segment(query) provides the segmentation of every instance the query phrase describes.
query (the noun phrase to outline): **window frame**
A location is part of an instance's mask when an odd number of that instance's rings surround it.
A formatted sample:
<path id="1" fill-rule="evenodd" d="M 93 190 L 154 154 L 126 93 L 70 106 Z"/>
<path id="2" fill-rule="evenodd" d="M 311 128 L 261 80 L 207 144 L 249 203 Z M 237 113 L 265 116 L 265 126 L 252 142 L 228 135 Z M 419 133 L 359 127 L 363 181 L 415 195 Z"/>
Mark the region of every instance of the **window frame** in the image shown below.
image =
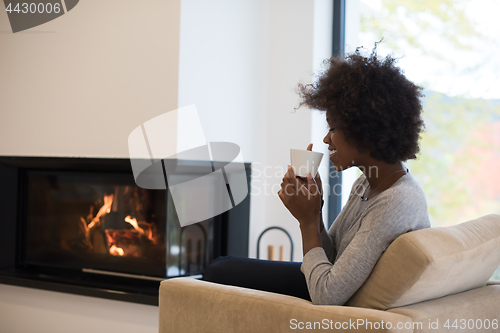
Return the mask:
<path id="1" fill-rule="evenodd" d="M 333 15 L 332 38 L 332 57 L 343 55 L 345 51 L 345 16 L 346 0 L 333 0 Z M 328 216 L 327 227 L 330 228 L 336 218 L 339 214 L 342 208 L 342 194 L 336 194 L 335 190 L 338 186 L 342 186 L 342 174 L 336 171 L 333 165 L 330 162 L 329 166 L 328 181 L 329 185 L 328 208 Z"/>

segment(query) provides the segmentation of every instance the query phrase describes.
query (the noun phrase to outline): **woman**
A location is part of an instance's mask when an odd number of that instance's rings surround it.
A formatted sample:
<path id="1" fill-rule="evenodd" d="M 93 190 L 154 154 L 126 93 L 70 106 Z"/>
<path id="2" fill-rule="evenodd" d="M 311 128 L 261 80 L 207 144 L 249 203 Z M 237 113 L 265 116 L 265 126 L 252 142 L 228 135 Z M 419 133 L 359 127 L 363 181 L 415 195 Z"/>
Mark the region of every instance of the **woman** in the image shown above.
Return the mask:
<path id="1" fill-rule="evenodd" d="M 343 305 L 359 289 L 371 272 L 377 261 L 393 240 L 406 232 L 429 227 L 430 223 L 428 215 L 425 194 L 402 161 L 415 158 L 419 150 L 418 139 L 424 126 L 421 117 L 421 88 L 409 81 L 395 64 L 395 59 L 390 56 L 379 60 L 375 48 L 369 56 L 364 56 L 357 50 L 351 55 L 328 59 L 328 68 L 319 78 L 316 84 L 299 86 L 302 104 L 325 112 L 329 130 L 323 140 L 330 150 L 330 160 L 339 172 L 351 167 L 358 167 L 363 173 L 354 183 L 347 203 L 329 230 L 325 230 L 321 215 L 322 197 L 322 185 L 318 174 L 315 179 L 309 174 L 306 180 L 296 177 L 289 165 L 278 194 L 285 206 L 298 221 L 301 230 L 304 258 L 300 268 L 304 276 L 310 298 L 314 304 L 331 305 Z M 259 281 L 259 263 L 250 259 L 242 259 L 231 274 L 238 275 L 239 268 L 244 267 L 252 272 L 247 285 L 226 281 L 221 283 L 231 284 L 284 293 L 296 296 L 303 284 L 288 285 L 286 291 L 267 289 L 251 281 Z M 263 285 L 269 285 L 270 281 L 286 281 L 291 277 L 298 279 L 295 264 L 288 263 L 286 275 L 276 263 L 272 278 L 268 278 Z M 209 266 L 208 275 L 213 275 Z"/>

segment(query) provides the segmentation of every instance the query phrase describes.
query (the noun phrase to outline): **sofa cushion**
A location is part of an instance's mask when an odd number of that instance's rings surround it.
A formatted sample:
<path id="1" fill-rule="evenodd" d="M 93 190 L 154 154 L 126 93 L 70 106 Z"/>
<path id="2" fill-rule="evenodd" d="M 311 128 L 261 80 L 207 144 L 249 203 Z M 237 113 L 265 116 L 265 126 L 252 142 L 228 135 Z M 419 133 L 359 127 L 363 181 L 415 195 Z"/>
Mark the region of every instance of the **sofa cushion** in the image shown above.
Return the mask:
<path id="1" fill-rule="evenodd" d="M 500 286 L 496 285 L 491 285 L 483 288 L 478 288 L 460 293 L 440 298 L 411 305 L 391 309 L 385 312 L 395 313 L 410 317 L 413 321 L 416 329 L 421 322 L 421 329 L 417 332 L 445 332 L 449 329 L 444 325 L 448 323 L 450 327 L 449 332 L 498 332 L 498 308 L 500 297 Z M 455 323 L 461 330 L 452 327 Z M 430 327 L 429 322 L 434 324 Z"/>
<path id="2" fill-rule="evenodd" d="M 378 261 L 371 274 L 362 286 L 351 298 L 346 305 L 384 310 L 390 308 L 403 306 L 441 297 L 480 287 L 485 286 L 495 270 L 500 264 L 500 216 L 492 214 L 454 226 L 423 229 L 407 233 L 397 238 L 389 247 Z"/>

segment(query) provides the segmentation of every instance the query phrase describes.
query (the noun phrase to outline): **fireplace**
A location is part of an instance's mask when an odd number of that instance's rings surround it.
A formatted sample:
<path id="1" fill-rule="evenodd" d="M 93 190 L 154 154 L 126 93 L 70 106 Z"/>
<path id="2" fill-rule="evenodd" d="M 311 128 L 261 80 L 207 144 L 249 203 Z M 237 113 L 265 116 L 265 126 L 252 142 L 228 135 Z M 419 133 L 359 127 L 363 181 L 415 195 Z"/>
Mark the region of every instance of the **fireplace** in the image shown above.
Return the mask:
<path id="1" fill-rule="evenodd" d="M 192 225 L 181 227 L 177 218 L 176 209 L 168 190 L 149 190 L 138 187 L 134 181 L 130 159 L 12 157 L 0 157 L 0 210 L 2 233 L 0 240 L 0 249 L 3 254 L 0 260 L 0 283 L 4 283 L 149 304 L 157 304 L 158 287 L 161 280 L 179 276 L 201 276 L 207 263 L 221 255 L 248 256 L 249 196 L 239 205 L 227 212 Z M 196 174 L 200 168 L 200 161 L 172 160 L 168 163 L 182 164 L 177 168 L 183 176 Z M 250 172 L 249 164 L 244 164 L 248 181 Z"/>

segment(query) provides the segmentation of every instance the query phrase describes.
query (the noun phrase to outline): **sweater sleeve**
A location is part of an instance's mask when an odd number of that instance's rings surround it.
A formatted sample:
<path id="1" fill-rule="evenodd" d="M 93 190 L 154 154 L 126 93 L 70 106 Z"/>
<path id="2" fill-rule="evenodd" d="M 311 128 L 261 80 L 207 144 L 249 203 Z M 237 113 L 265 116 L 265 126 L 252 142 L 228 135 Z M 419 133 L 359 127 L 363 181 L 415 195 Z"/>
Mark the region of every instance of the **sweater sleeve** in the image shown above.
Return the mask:
<path id="1" fill-rule="evenodd" d="M 370 274 L 376 263 L 384 251 L 371 232 L 358 232 L 334 265 L 329 261 L 323 248 L 317 247 L 310 250 L 304 257 L 301 269 L 305 276 L 312 302 L 317 305 L 343 305 L 361 286 Z"/>
<path id="2" fill-rule="evenodd" d="M 322 247 L 323 248 L 328 260 L 332 263 L 334 263 L 336 258 L 337 253 L 336 250 L 334 241 L 327 231 L 326 230 L 324 228 L 320 235 Z"/>
<path id="3" fill-rule="evenodd" d="M 365 210 L 362 215 L 359 228 L 336 261 L 330 261 L 328 257 L 331 253 L 326 253 L 324 249 L 329 248 L 322 243 L 325 237 L 321 234 L 322 247 L 316 247 L 307 252 L 304 257 L 301 269 L 305 276 L 306 281 L 313 304 L 322 305 L 344 305 L 354 293 L 359 289 L 368 277 L 379 259 L 390 244 L 400 235 L 409 231 L 429 227 L 429 222 L 425 197 L 422 192 L 410 188 L 395 190 L 386 193 L 377 198 L 378 202 Z"/>

